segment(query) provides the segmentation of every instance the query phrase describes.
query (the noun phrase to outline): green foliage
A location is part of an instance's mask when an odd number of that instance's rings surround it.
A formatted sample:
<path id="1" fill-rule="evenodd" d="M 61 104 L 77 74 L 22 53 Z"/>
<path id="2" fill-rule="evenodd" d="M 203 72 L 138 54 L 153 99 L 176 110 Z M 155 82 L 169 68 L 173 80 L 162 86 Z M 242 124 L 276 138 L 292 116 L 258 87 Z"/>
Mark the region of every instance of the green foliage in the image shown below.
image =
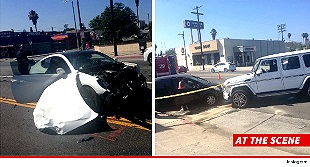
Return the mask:
<path id="1" fill-rule="evenodd" d="M 215 40 L 217 33 L 217 31 L 213 28 L 210 32 L 211 35 L 213 40 Z"/>
<path id="2" fill-rule="evenodd" d="M 139 27 L 137 25 L 137 17 L 134 13 L 129 7 L 125 7 L 124 4 L 120 3 L 115 3 L 113 7 L 114 15 L 114 22 L 115 34 L 117 41 L 121 41 L 123 37 L 129 37 L 133 35 L 137 35 L 139 31 Z M 104 41 L 112 41 L 112 26 L 113 26 L 111 22 L 111 9 L 110 7 L 106 7 L 104 11 L 99 15 L 92 19 L 89 24 L 90 27 L 95 30 L 101 30 L 103 31 L 102 35 Z"/>
<path id="3" fill-rule="evenodd" d="M 33 10 L 32 9 L 29 13 L 28 17 L 30 18 L 28 19 L 32 21 L 34 26 L 35 26 L 36 31 L 37 33 L 37 28 L 36 24 L 37 26 L 37 21 L 39 17 L 37 13 Z"/>
<path id="4" fill-rule="evenodd" d="M 167 55 L 176 55 L 175 49 L 173 48 L 168 50 L 164 53 Z"/>
<path id="5" fill-rule="evenodd" d="M 292 51 L 301 50 L 303 49 L 303 47 L 301 42 L 287 42 L 286 45 L 287 43 L 288 51 Z"/>

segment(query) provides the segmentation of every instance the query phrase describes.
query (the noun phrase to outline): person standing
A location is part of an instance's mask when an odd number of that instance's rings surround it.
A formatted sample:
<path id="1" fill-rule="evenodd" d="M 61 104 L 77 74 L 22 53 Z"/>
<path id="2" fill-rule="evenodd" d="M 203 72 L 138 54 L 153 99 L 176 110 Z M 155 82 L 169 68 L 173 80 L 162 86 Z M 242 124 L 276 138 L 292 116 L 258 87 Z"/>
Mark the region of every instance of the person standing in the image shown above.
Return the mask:
<path id="1" fill-rule="evenodd" d="M 30 60 L 29 60 L 25 51 L 24 46 L 25 45 L 21 44 L 19 50 L 16 55 L 16 57 L 17 59 L 19 72 L 23 75 L 25 75 L 29 74 L 29 64 Z"/>

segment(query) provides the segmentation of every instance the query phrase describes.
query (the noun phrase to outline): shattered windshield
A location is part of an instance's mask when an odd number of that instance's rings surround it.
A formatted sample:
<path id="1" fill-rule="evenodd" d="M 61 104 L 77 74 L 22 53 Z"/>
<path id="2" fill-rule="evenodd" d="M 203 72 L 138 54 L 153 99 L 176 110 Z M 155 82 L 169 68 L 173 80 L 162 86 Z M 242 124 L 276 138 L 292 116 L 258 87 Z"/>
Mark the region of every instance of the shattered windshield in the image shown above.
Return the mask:
<path id="1" fill-rule="evenodd" d="M 81 71 L 88 69 L 91 69 L 96 68 L 102 66 L 109 65 L 117 63 L 115 60 L 108 56 L 102 53 L 98 52 L 79 52 L 81 53 L 75 52 L 77 53 L 64 54 L 69 60 L 75 69 Z"/>

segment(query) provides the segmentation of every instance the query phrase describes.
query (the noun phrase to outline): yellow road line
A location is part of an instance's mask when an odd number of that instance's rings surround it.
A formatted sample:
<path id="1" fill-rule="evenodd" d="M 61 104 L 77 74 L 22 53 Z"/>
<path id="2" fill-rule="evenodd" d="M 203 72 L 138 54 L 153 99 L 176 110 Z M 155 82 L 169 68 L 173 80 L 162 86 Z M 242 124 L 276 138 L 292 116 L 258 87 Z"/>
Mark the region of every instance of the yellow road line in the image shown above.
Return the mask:
<path id="1" fill-rule="evenodd" d="M 152 131 L 148 129 L 136 124 L 130 123 L 132 122 L 124 118 L 122 118 L 118 120 L 114 117 L 108 117 L 107 120 L 108 123 L 110 123 L 124 126 L 137 128 L 140 129 L 150 131 Z M 23 107 L 30 108 L 34 109 L 36 107 L 36 103 L 27 103 L 25 104 L 17 103 L 16 100 L 11 99 L 7 98 L 0 97 L 0 103 L 4 103 L 12 105 L 19 106 Z"/>
<path id="2" fill-rule="evenodd" d="M 222 87 L 223 84 L 219 84 L 219 85 L 209 87 L 197 90 L 186 92 L 178 94 L 171 95 L 167 96 L 159 97 L 155 98 L 155 100 L 165 99 L 175 97 L 186 95 L 195 93 L 203 91 L 214 88 L 218 87 Z"/>

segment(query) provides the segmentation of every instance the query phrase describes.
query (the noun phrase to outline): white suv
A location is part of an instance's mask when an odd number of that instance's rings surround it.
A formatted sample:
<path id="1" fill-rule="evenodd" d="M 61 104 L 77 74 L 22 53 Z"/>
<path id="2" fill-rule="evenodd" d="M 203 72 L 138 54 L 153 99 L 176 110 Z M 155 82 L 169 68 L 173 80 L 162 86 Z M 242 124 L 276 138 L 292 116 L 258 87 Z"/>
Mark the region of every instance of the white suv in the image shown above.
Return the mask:
<path id="1" fill-rule="evenodd" d="M 231 99 L 232 106 L 236 108 L 246 108 L 251 101 L 253 97 L 264 97 L 280 95 L 302 93 L 307 97 L 310 97 L 310 50 L 301 50 L 303 51 L 298 51 L 282 53 L 267 56 L 257 59 L 255 64 L 252 69 L 251 73 L 236 77 L 231 78 L 226 80 L 223 85 L 223 95 L 225 100 Z"/>

